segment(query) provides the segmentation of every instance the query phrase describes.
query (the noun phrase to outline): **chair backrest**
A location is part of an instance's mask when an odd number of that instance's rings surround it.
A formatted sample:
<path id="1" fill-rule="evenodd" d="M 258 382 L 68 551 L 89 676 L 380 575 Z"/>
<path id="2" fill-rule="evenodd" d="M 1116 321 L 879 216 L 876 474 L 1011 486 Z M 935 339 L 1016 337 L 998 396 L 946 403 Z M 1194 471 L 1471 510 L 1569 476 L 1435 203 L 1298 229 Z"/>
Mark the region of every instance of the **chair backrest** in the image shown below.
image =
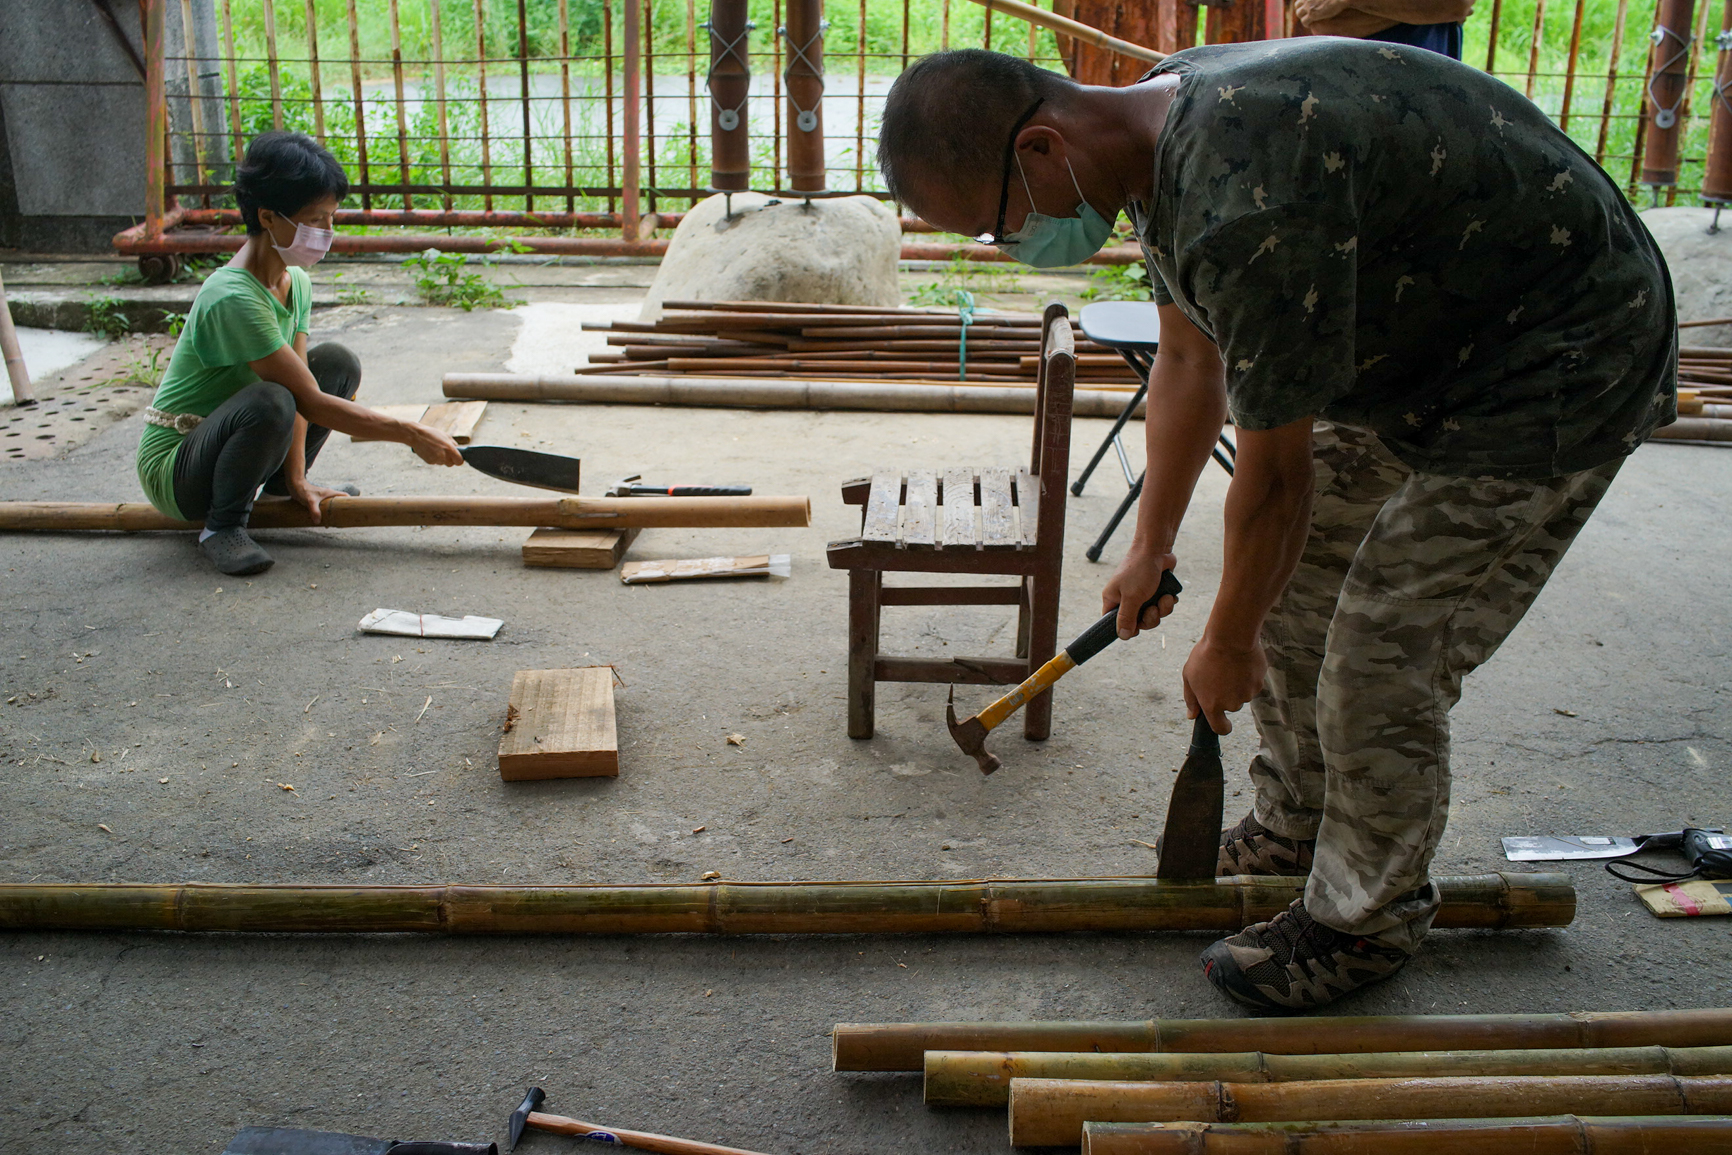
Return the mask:
<path id="1" fill-rule="evenodd" d="M 1030 474 L 1041 478 L 1037 534 L 1040 543 L 1062 551 L 1064 531 L 1076 365 L 1075 340 L 1066 306 L 1055 302 L 1044 310 Z"/>

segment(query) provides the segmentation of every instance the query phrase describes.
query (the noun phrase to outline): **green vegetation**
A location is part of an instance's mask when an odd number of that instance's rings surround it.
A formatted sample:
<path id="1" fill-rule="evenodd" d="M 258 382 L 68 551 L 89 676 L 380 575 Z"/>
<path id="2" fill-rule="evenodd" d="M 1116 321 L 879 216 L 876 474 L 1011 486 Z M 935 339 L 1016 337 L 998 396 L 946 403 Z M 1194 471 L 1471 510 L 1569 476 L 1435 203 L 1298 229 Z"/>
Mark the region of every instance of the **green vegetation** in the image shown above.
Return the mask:
<path id="1" fill-rule="evenodd" d="M 467 254 L 442 252 L 437 249 L 429 249 L 405 260 L 404 265 L 414 274 L 415 284 L 423 299 L 428 305 L 455 306 L 468 312 L 478 308 L 509 308 L 519 303 L 506 298 L 500 288 L 479 273 L 466 270 L 469 258 Z"/>
<path id="2" fill-rule="evenodd" d="M 1019 293 L 1024 291 L 1014 267 L 996 263 L 975 261 L 957 256 L 937 268 L 938 280 L 917 287 L 908 295 L 908 304 L 915 306 L 935 306 L 951 308 L 958 306 L 960 292 L 970 293 L 977 297 Z M 947 241 L 962 243 L 966 238 L 946 236 Z"/>
<path id="3" fill-rule="evenodd" d="M 1147 301 L 1153 299 L 1146 266 L 1140 262 L 1122 266 L 1103 266 L 1093 269 L 1089 275 L 1089 285 L 1078 295 L 1085 301 Z"/>
<path id="4" fill-rule="evenodd" d="M 83 331 L 116 340 L 131 333 L 132 325 L 124 311 L 124 300 L 111 296 L 88 296 L 88 314 Z"/>

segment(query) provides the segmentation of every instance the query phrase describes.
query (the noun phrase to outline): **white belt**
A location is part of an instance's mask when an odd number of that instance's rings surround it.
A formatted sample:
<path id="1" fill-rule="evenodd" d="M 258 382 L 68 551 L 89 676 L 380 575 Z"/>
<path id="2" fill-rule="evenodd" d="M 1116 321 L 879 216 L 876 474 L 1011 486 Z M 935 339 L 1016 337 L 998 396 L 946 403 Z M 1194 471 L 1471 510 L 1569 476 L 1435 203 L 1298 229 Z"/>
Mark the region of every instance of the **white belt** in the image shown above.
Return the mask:
<path id="1" fill-rule="evenodd" d="M 153 407 L 147 407 L 144 412 L 147 424 L 171 429 L 184 436 L 190 434 L 204 419 L 198 415 L 168 413 Z"/>

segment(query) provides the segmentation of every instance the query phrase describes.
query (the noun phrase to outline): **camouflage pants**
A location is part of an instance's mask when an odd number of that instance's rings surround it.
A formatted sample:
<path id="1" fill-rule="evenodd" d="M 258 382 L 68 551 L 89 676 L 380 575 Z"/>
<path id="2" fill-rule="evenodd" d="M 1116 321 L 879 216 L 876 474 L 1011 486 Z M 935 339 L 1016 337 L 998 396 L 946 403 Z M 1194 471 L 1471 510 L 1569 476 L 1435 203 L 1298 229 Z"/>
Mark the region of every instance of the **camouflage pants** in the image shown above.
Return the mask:
<path id="1" fill-rule="evenodd" d="M 1314 432 L 1315 495 L 1311 529 L 1299 566 L 1263 630 L 1269 672 L 1264 691 L 1251 705 L 1262 745 L 1251 766 L 1258 822 L 1284 837 L 1318 839 L 1304 905 L 1322 924 L 1410 951 L 1426 933 L 1439 903 L 1427 872 L 1446 823 L 1450 789 L 1448 712 L 1459 699 L 1462 677 L 1490 657 L 1523 616 L 1618 471 L 1620 460 L 1577 474 L 1539 481 L 1487 481 L 1414 473 L 1368 432 L 1319 421 Z"/>

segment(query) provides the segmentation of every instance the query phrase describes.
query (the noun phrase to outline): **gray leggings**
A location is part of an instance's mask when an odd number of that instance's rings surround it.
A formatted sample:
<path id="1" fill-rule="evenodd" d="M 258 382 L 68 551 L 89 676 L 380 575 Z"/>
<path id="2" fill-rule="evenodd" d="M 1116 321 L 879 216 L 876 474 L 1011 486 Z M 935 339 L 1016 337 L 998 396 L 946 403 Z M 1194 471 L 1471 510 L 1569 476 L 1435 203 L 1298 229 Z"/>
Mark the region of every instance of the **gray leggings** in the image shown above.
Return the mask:
<path id="1" fill-rule="evenodd" d="M 296 411 L 293 396 L 287 388 L 274 382 L 258 381 L 239 390 L 202 421 L 176 450 L 173 479 L 175 501 L 185 519 L 204 522 L 206 529 L 217 531 L 246 525 L 255 496 L 262 484 L 266 492 L 280 497 L 288 492 L 283 466 L 290 448 Z M 342 344 L 327 342 L 313 348 L 307 354 L 308 367 L 323 393 L 352 401 L 360 385 L 361 369 L 358 358 Z M 310 424 L 305 443 L 305 465 L 309 469 L 331 430 Z"/>

